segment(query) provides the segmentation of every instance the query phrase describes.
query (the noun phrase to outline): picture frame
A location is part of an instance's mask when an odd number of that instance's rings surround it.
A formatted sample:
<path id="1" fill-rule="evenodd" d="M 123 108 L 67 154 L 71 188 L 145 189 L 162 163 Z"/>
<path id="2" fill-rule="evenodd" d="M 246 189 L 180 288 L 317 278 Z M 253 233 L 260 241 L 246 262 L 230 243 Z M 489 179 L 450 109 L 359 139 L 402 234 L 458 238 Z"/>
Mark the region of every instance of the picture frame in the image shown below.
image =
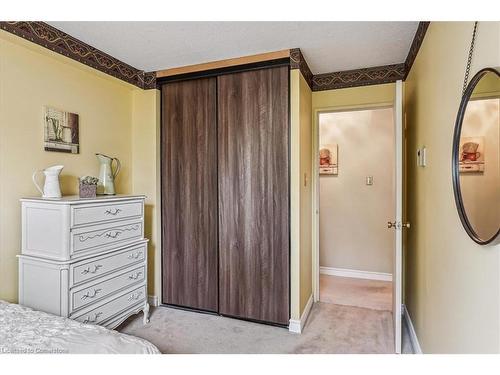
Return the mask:
<path id="1" fill-rule="evenodd" d="M 319 152 L 319 175 L 327 175 L 338 176 L 338 144 L 327 144 L 321 146 Z"/>
<path id="2" fill-rule="evenodd" d="M 484 137 L 460 137 L 459 154 L 459 169 L 460 173 L 483 173 L 485 166 L 485 160 Z"/>
<path id="3" fill-rule="evenodd" d="M 71 153 L 78 154 L 80 149 L 79 138 L 79 115 L 75 113 L 65 111 L 49 106 L 44 106 L 43 110 L 44 132 L 44 147 L 45 151 Z"/>

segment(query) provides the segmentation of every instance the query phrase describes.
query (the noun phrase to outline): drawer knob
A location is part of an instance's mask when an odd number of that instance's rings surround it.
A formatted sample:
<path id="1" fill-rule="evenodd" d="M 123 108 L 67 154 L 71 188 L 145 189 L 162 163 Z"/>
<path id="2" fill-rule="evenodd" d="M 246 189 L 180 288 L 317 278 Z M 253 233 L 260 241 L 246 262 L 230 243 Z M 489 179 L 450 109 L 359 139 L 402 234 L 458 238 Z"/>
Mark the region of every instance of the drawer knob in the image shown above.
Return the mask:
<path id="1" fill-rule="evenodd" d="M 105 213 L 105 214 L 115 216 L 122 211 L 121 209 L 117 208 L 114 211 L 111 209 L 106 210 Z"/>
<path id="2" fill-rule="evenodd" d="M 91 270 L 91 266 L 89 266 L 80 273 L 84 275 L 91 273 L 89 274 L 94 274 L 103 266 L 99 264 L 95 265 L 94 264 L 94 268 L 95 269 Z"/>
<path id="3" fill-rule="evenodd" d="M 137 300 L 141 297 L 142 293 L 143 292 L 136 292 L 138 293 L 133 293 L 128 297 L 128 301 Z"/>
<path id="4" fill-rule="evenodd" d="M 101 290 L 102 289 L 94 289 L 94 291 L 93 292 L 89 291 L 80 298 L 83 300 L 90 298 L 91 299 L 96 297 L 99 292 L 100 294 Z"/>
<path id="5" fill-rule="evenodd" d="M 142 256 L 142 252 L 136 252 L 138 253 L 133 254 L 135 253 L 132 253 L 128 255 L 128 259 L 137 259 Z"/>
<path id="6" fill-rule="evenodd" d="M 127 277 L 132 280 L 137 280 L 142 274 L 142 272 L 136 272 L 135 274 L 131 274 Z"/>
<path id="7" fill-rule="evenodd" d="M 88 315 L 86 319 L 82 322 L 86 324 L 89 323 L 95 323 L 97 320 L 102 314 L 102 312 L 99 312 L 94 314 L 94 317 L 93 317 L 90 315 Z"/>

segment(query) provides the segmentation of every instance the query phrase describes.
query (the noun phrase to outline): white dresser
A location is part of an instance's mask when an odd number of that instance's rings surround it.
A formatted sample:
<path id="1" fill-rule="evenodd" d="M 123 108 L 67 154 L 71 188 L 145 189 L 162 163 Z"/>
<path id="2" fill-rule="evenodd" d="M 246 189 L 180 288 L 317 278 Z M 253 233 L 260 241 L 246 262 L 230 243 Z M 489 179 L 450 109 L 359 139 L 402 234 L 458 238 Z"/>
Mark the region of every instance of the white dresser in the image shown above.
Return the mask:
<path id="1" fill-rule="evenodd" d="M 149 306 L 147 302 L 147 241 L 144 237 L 144 196 L 101 196 L 91 199 L 81 199 L 77 196 L 70 196 L 55 200 L 36 198 L 21 198 L 22 210 L 22 253 L 19 257 L 19 304 L 73 319 L 85 323 L 96 324 L 114 328 L 131 315 L 142 311 L 144 315 L 144 324 L 148 322 Z"/>

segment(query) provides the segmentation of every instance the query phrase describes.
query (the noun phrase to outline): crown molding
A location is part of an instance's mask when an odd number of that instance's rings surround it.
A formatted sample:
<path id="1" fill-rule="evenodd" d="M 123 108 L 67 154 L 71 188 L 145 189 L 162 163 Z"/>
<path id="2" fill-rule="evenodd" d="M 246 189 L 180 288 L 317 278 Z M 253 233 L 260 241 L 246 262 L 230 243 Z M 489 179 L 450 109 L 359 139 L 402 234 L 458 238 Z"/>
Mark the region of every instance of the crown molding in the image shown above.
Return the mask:
<path id="1" fill-rule="evenodd" d="M 143 89 L 156 88 L 156 76 L 154 72 L 145 72 L 135 68 L 67 34 L 44 22 L 34 21 L 35 22 L 19 21 L 0 21 L 0 29 L 9 32 L 55 52 L 91 67 L 95 69 Z"/>
<path id="2" fill-rule="evenodd" d="M 298 69 L 301 73 L 311 89 L 313 89 L 313 74 L 310 69 L 300 49 L 295 47 L 294 49 L 290 49 L 290 69 Z"/>

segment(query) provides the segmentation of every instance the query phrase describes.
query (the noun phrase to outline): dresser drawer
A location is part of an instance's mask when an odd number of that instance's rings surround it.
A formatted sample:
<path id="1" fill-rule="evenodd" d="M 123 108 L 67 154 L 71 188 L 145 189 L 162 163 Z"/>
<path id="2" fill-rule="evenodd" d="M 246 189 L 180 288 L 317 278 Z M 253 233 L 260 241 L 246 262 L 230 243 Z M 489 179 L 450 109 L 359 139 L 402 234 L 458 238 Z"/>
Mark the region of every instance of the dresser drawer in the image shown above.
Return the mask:
<path id="1" fill-rule="evenodd" d="M 107 222 L 134 218 L 135 217 L 141 217 L 143 214 L 143 200 L 137 201 L 101 204 L 87 205 L 79 205 L 71 206 L 71 226 L 73 227 L 83 225 L 95 224 Z"/>
<path id="2" fill-rule="evenodd" d="M 109 319 L 130 307 L 146 301 L 146 286 L 144 285 L 134 289 L 133 289 L 122 294 L 118 294 L 116 298 L 110 300 L 95 308 L 78 315 L 78 313 L 71 316 L 71 318 L 83 323 L 94 324 L 99 324 Z"/>
<path id="3" fill-rule="evenodd" d="M 76 229 L 71 231 L 71 257 L 73 258 L 90 253 L 101 252 L 119 246 L 142 239 L 143 237 L 143 222 L 141 218 L 140 220 L 122 222 Z"/>
<path id="4" fill-rule="evenodd" d="M 144 261 L 146 256 L 147 246 L 146 242 L 139 245 L 131 247 L 127 249 L 118 251 L 88 260 L 78 262 L 70 265 L 70 287 L 71 287 L 80 283 L 89 281 L 111 273 L 128 266 L 134 264 Z"/>
<path id="5" fill-rule="evenodd" d="M 96 280 L 96 283 L 89 285 L 87 284 L 82 288 L 70 291 L 70 313 L 74 312 L 74 311 L 92 304 L 119 291 L 138 283 L 144 282 L 146 274 L 146 265 L 144 264 L 137 267 L 133 267 L 113 274 L 106 278 Z"/>

